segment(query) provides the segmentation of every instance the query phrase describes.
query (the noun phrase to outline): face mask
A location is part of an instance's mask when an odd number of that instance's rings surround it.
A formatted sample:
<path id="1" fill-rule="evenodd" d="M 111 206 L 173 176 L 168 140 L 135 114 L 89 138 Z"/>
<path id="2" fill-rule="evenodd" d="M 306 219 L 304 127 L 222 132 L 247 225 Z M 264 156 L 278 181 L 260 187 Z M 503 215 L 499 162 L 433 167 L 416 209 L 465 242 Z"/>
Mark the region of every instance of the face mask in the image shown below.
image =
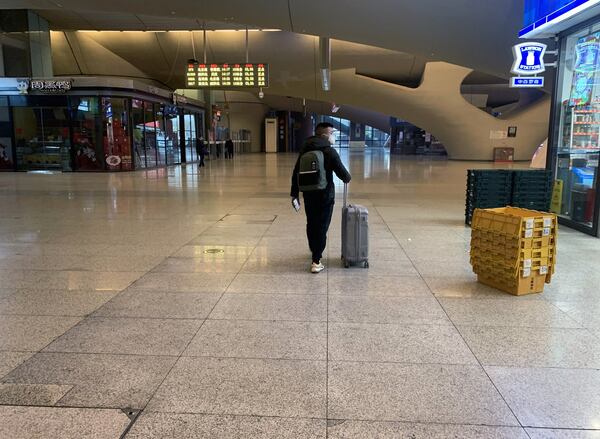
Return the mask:
<path id="1" fill-rule="evenodd" d="M 328 136 L 328 140 L 331 145 L 334 145 L 336 142 L 336 138 L 335 133 L 334 135 L 333 133 Z"/>

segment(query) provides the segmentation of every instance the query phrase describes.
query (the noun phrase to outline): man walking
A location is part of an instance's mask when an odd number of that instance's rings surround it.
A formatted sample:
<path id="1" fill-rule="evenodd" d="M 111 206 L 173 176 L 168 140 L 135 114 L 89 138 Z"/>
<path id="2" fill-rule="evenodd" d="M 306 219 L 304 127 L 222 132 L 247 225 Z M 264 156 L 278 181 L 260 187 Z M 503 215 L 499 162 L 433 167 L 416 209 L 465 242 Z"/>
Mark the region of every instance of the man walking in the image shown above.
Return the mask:
<path id="1" fill-rule="evenodd" d="M 346 184 L 351 180 L 351 175 L 344 166 L 336 150 L 330 146 L 335 143 L 334 128 L 331 123 L 319 123 L 315 130 L 315 136 L 308 138 L 305 142 L 301 150 L 292 175 L 291 194 L 292 200 L 298 200 L 300 190 L 303 194 L 307 221 L 306 231 L 312 258 L 311 273 L 320 273 L 325 267 L 321 262 L 322 254 L 326 246 L 326 239 L 332 216 L 335 199 L 335 189 L 333 181 L 333 172 Z"/>
<path id="2" fill-rule="evenodd" d="M 206 152 L 206 146 L 203 137 L 200 137 L 196 139 L 196 151 L 199 158 L 198 168 L 204 167 L 205 165 L 204 161 Z"/>
<path id="3" fill-rule="evenodd" d="M 225 144 L 225 158 L 228 158 L 233 159 L 234 148 L 234 144 L 231 138 L 228 138 Z"/>

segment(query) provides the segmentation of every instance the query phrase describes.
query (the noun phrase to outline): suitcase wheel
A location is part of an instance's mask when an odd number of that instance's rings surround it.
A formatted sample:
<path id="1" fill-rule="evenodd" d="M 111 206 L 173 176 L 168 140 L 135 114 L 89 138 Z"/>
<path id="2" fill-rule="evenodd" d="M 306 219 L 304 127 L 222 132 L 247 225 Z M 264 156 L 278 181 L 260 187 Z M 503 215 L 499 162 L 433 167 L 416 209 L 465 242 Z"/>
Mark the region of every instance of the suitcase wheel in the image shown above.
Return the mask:
<path id="1" fill-rule="evenodd" d="M 364 263 L 364 268 L 369 268 L 369 263 L 370 262 L 366 261 Z"/>

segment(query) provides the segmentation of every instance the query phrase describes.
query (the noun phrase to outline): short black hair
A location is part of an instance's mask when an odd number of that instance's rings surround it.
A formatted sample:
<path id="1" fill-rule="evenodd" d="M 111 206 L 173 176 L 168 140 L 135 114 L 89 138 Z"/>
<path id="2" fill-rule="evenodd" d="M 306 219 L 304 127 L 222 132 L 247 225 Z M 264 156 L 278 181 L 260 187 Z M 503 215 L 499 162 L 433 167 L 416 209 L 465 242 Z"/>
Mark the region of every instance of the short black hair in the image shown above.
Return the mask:
<path id="1" fill-rule="evenodd" d="M 326 129 L 330 128 L 334 128 L 334 126 L 330 123 L 326 122 L 322 122 L 316 125 L 315 132 L 316 135 L 320 135 L 324 133 Z"/>

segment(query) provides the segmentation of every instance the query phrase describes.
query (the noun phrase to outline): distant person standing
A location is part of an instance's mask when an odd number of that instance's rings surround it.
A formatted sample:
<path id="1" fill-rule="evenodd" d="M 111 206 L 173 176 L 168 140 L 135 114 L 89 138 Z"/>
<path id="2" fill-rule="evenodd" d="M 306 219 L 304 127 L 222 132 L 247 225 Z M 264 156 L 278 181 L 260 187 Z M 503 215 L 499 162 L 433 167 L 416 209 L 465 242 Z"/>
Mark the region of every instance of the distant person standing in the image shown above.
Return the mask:
<path id="1" fill-rule="evenodd" d="M 204 167 L 205 165 L 204 161 L 206 153 L 206 145 L 204 140 L 203 137 L 200 137 L 196 139 L 196 151 L 199 158 L 199 161 L 198 168 Z"/>
<path id="2" fill-rule="evenodd" d="M 335 195 L 335 189 L 333 181 L 333 172 L 346 184 L 351 180 L 351 175 L 342 163 L 337 151 L 331 145 L 335 144 L 334 127 L 329 123 L 319 123 L 315 130 L 315 135 L 306 140 L 301 150 L 293 172 L 291 186 L 291 195 L 293 202 L 298 199 L 300 190 L 303 194 L 307 221 L 306 231 L 310 249 L 312 254 L 312 263 L 310 269 L 311 273 L 320 273 L 325 267 L 321 262 L 322 254 L 326 246 L 327 234 L 330 224 L 334 207 Z"/>
<path id="3" fill-rule="evenodd" d="M 229 158 L 233 159 L 234 148 L 234 144 L 231 138 L 228 138 L 225 144 L 225 158 Z"/>

